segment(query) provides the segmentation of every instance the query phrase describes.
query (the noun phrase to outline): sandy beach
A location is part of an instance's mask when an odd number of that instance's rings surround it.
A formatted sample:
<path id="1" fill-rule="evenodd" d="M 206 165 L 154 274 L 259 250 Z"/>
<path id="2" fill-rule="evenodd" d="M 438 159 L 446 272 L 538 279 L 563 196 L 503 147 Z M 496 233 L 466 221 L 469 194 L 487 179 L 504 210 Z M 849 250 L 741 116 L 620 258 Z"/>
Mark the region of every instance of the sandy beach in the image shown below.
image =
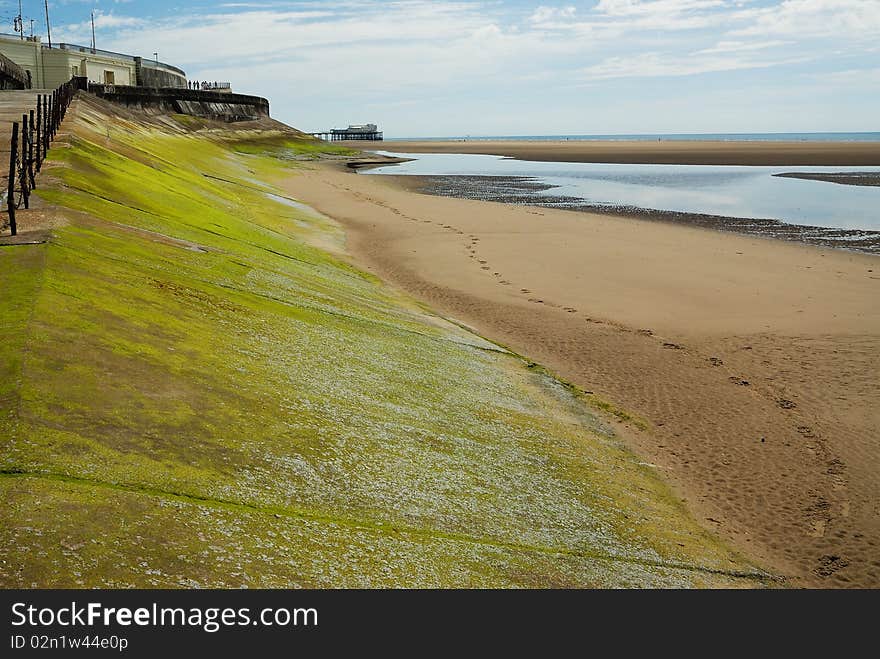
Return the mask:
<path id="1" fill-rule="evenodd" d="M 537 362 L 635 419 L 616 423 L 626 442 L 671 482 L 696 516 L 736 547 L 803 587 L 880 586 L 880 395 L 876 384 L 880 365 L 880 260 L 875 256 L 628 218 L 421 195 L 405 189 L 391 178 L 354 174 L 338 162 L 299 171 L 283 183 L 288 192 L 345 226 L 349 254 L 361 265 L 445 314 Z M 582 144 L 554 146 L 556 158 L 640 162 L 638 153 L 662 163 L 675 144 Z M 879 144 L 801 145 L 783 164 L 816 163 L 816 153 L 838 164 L 880 164 Z M 780 146 L 754 143 L 736 146 L 690 145 L 693 162 L 773 162 Z M 455 151 L 549 158 L 541 144 L 495 146 L 455 143 Z M 394 144 L 394 150 L 450 150 L 446 144 Z"/>
<path id="2" fill-rule="evenodd" d="M 652 164 L 759 165 L 788 165 L 871 166 L 880 165 L 880 142 L 821 142 L 697 141 L 494 141 L 487 140 L 462 141 L 395 141 L 371 142 L 351 141 L 338 143 L 355 149 L 372 150 L 378 149 L 400 153 L 455 153 L 495 155 L 534 161 Z"/>

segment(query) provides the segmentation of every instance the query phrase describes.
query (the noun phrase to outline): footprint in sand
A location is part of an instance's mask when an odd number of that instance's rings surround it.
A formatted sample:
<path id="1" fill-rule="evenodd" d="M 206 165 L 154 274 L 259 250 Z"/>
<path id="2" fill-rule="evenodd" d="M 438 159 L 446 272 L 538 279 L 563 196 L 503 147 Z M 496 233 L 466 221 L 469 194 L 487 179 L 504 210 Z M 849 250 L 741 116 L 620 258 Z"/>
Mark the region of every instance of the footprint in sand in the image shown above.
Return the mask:
<path id="1" fill-rule="evenodd" d="M 805 520 L 809 525 L 809 530 L 806 534 L 811 537 L 822 537 L 825 533 L 826 525 L 830 520 L 831 504 L 824 497 L 817 495 L 813 495 L 811 503 L 804 509 Z"/>
<path id="2" fill-rule="evenodd" d="M 810 520 L 810 529 L 807 534 L 810 537 L 823 537 L 825 534 L 827 520 L 821 519 L 816 520 Z"/>
<path id="3" fill-rule="evenodd" d="M 530 293 L 532 292 L 528 289 L 522 288 L 521 291 L 523 293 Z"/>
<path id="4" fill-rule="evenodd" d="M 833 554 L 830 554 L 821 556 L 817 563 L 817 567 L 812 571 L 821 578 L 825 578 L 833 576 L 836 572 L 848 566 L 849 562 L 845 557 Z"/>
<path id="5" fill-rule="evenodd" d="M 570 307 L 564 307 L 564 310 L 569 313 L 577 313 L 577 309 Z"/>
<path id="6" fill-rule="evenodd" d="M 844 462 L 837 458 L 834 458 L 828 462 L 826 472 L 828 475 L 835 476 L 843 476 L 846 470 L 846 466 Z"/>
<path id="7" fill-rule="evenodd" d="M 732 376 L 728 379 L 732 382 L 740 386 L 749 386 L 750 383 L 746 380 L 735 376 Z"/>

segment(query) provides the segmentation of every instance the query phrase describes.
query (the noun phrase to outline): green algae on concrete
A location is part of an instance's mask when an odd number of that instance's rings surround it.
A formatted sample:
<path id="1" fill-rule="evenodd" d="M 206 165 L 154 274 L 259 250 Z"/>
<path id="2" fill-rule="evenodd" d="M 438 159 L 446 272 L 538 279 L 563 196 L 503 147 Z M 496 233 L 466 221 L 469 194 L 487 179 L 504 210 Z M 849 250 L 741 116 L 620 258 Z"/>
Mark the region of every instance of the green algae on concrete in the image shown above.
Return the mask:
<path id="1" fill-rule="evenodd" d="M 0 586 L 239 587 L 468 586 L 756 586 L 767 578 L 697 525 L 652 471 L 637 462 L 578 394 L 524 360 L 428 313 L 339 257 L 339 230 L 331 221 L 280 200 L 270 181 L 323 146 L 277 126 L 260 130 L 132 115 L 82 95 L 75 102 L 45 170 L 39 197 L 62 211 L 67 220 L 45 245 L 0 252 L 2 335 L 3 400 L 0 418 Z"/>

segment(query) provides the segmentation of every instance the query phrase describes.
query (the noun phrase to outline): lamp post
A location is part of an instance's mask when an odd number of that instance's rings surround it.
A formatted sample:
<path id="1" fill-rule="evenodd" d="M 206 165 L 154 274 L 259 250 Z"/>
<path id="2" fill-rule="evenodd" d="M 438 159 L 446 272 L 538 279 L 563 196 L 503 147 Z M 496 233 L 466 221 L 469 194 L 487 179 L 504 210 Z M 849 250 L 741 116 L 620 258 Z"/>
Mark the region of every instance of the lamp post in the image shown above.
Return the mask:
<path id="1" fill-rule="evenodd" d="M 49 15 L 48 0 L 45 0 L 44 4 L 45 6 L 46 20 L 46 24 L 48 40 L 48 45 L 50 49 L 52 47 L 51 36 L 51 32 L 49 19 Z"/>

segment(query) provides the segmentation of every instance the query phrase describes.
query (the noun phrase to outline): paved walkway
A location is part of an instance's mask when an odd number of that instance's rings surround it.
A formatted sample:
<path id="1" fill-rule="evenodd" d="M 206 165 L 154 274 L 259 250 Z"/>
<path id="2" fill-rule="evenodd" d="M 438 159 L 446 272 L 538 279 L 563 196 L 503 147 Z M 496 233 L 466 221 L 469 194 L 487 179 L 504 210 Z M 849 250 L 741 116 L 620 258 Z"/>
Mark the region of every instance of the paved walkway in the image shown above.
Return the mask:
<path id="1" fill-rule="evenodd" d="M 42 94 L 51 94 L 52 90 L 33 89 L 29 90 L 0 90 L 0 152 L 6 153 L 6 160 L 0 161 L 0 165 L 4 165 L 8 162 L 9 146 L 11 138 L 12 124 L 15 120 L 20 122 L 23 114 L 36 109 L 37 95 Z M 0 166 L 3 171 L 5 177 L 5 166 Z"/>

